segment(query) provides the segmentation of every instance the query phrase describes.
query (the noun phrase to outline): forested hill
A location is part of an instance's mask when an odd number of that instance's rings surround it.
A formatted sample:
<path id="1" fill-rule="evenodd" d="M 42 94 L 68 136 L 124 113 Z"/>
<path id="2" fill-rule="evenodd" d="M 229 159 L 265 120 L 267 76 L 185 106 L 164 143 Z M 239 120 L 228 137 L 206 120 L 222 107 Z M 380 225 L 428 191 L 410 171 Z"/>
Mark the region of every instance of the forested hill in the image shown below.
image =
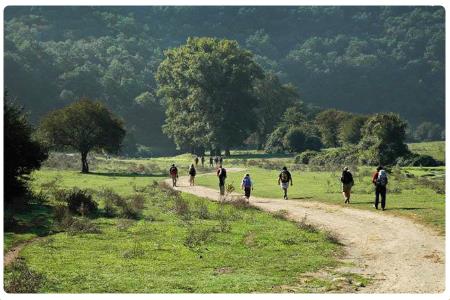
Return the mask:
<path id="1" fill-rule="evenodd" d="M 326 108 L 331 107 L 348 111 L 366 113 L 384 111 L 398 112 L 415 127 L 424 120 L 444 125 L 444 9 L 439 7 L 35 7 L 7 7 L 5 11 L 5 84 L 11 95 L 17 97 L 35 121 L 50 110 L 61 107 L 83 96 L 101 99 L 125 119 L 128 131 L 128 143 L 133 138 L 140 144 L 163 147 L 172 145 L 160 130 L 164 120 L 164 108 L 156 97 L 154 75 L 166 49 L 185 43 L 189 36 L 210 36 L 237 40 L 242 47 L 249 49 L 255 54 L 255 60 L 266 70 L 275 72 L 284 83 L 291 82 L 297 87 L 302 100 Z"/>

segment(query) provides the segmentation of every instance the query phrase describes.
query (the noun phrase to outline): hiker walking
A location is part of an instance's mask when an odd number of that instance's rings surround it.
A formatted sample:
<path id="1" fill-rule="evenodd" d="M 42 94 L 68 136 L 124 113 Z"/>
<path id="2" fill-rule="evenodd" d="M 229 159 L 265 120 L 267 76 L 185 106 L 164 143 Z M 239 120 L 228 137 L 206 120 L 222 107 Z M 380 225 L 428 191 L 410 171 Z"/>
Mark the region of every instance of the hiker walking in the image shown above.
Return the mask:
<path id="1" fill-rule="evenodd" d="M 244 190 L 244 194 L 248 202 L 250 197 L 251 191 L 252 189 L 253 191 L 253 184 L 249 174 L 246 174 L 243 179 L 241 184 L 241 188 Z"/>
<path id="2" fill-rule="evenodd" d="M 197 167 L 199 160 L 198 156 L 196 156 L 194 160 L 195 164 L 196 168 Z"/>
<path id="3" fill-rule="evenodd" d="M 213 167 L 213 158 L 214 157 L 210 156 L 209 163 L 210 163 L 210 167 Z"/>
<path id="4" fill-rule="evenodd" d="M 378 209 L 379 199 L 381 194 L 381 207 L 383 211 L 385 210 L 386 198 L 386 187 L 388 183 L 387 173 L 386 172 L 382 166 L 379 166 L 374 174 L 372 178 L 372 183 L 374 184 L 375 188 L 375 201 L 374 206 L 377 210 Z"/>
<path id="5" fill-rule="evenodd" d="M 171 168 L 169 170 L 170 177 L 172 178 L 173 187 L 175 187 L 177 182 L 178 176 L 178 170 L 176 166 L 174 165 L 176 164 L 172 164 Z"/>
<path id="6" fill-rule="evenodd" d="M 287 192 L 289 185 L 289 181 L 291 186 L 293 185 L 292 177 L 290 173 L 287 169 L 287 167 L 283 167 L 283 168 L 280 174 L 279 175 L 278 181 L 278 185 L 280 185 L 284 192 L 284 199 L 286 200 L 288 199 Z"/>
<path id="7" fill-rule="evenodd" d="M 214 159 L 215 166 L 217 167 L 218 163 L 218 161 L 219 161 L 217 156 L 215 156 Z"/>
<path id="8" fill-rule="evenodd" d="M 225 194 L 225 187 L 226 173 L 226 169 L 221 166 L 223 165 L 219 165 L 219 167 L 217 170 L 217 175 L 219 179 L 219 185 L 220 195 L 222 198 Z"/>
<path id="9" fill-rule="evenodd" d="M 223 164 L 223 160 L 222 156 L 219 156 L 219 164 L 222 165 Z"/>
<path id="10" fill-rule="evenodd" d="M 204 166 L 205 159 L 203 155 L 202 154 L 201 159 L 202 169 Z"/>
<path id="11" fill-rule="evenodd" d="M 350 203 L 350 199 L 351 189 L 354 184 L 353 176 L 352 175 L 348 167 L 345 167 L 342 173 L 341 179 L 340 179 L 342 183 L 342 193 L 344 197 L 345 201 L 345 203 Z"/>
<path id="12" fill-rule="evenodd" d="M 194 164 L 191 164 L 190 168 L 189 169 L 189 173 L 188 171 L 190 178 L 189 176 L 189 180 L 190 186 L 194 186 L 195 182 L 196 170 L 194 166 Z"/>

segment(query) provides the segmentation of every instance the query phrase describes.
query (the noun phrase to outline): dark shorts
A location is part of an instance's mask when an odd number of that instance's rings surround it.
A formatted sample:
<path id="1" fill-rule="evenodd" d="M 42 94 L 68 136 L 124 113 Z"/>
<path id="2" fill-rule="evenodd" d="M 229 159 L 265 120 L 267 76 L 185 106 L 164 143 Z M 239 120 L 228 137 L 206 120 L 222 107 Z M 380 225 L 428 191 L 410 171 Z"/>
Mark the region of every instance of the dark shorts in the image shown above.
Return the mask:
<path id="1" fill-rule="evenodd" d="M 251 187 L 244 187 L 245 198 L 246 196 L 247 198 L 250 197 L 251 191 Z"/>

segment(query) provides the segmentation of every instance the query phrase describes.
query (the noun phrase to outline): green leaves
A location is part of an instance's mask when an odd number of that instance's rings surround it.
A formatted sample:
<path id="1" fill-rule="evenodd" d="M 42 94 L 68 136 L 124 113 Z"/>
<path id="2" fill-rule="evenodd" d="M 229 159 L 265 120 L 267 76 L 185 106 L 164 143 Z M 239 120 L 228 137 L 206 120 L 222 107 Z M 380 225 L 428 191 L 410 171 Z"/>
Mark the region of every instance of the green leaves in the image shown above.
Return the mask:
<path id="1" fill-rule="evenodd" d="M 256 124 L 256 118 L 248 116 L 256 101 L 252 93 L 253 81 L 262 76 L 262 70 L 252 59 L 252 54 L 248 51 L 240 49 L 236 41 L 222 40 L 211 38 L 188 38 L 186 45 L 165 51 L 166 59 L 160 64 L 156 77 L 158 84 L 158 95 L 164 98 L 166 105 L 166 121 L 163 131 L 173 138 L 178 147 L 210 147 L 228 149 L 233 146 L 240 144 L 249 134 Z"/>

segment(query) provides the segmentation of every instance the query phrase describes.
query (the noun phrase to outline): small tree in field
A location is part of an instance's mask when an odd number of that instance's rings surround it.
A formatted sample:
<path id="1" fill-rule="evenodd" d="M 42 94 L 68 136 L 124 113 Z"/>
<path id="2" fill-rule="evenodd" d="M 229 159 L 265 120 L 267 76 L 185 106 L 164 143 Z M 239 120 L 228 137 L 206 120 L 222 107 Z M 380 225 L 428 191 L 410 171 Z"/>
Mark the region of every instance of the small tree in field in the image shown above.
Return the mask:
<path id="1" fill-rule="evenodd" d="M 102 149 L 110 153 L 117 152 L 120 148 L 125 132 L 123 121 L 118 118 L 101 103 L 92 101 L 87 99 L 82 99 L 63 108 L 52 112 L 45 116 L 40 125 L 39 131 L 41 136 L 50 146 L 58 148 L 70 148 L 79 151 L 81 155 L 82 169 L 82 173 L 89 173 L 89 168 L 87 158 L 88 153 L 94 149 Z"/>

